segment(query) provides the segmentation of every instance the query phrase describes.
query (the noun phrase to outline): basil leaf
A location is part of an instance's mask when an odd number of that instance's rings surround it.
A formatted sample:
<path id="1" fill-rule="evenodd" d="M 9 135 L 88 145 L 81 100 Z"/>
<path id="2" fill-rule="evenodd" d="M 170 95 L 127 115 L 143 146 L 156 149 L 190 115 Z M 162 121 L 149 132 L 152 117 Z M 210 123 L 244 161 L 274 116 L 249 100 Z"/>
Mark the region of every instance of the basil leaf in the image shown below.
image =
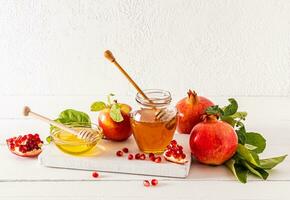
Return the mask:
<path id="1" fill-rule="evenodd" d="M 90 118 L 86 113 L 79 111 L 71 109 L 67 109 L 60 113 L 59 117 L 54 121 L 64 124 L 69 124 L 80 125 L 91 126 L 91 122 Z M 51 126 L 50 131 L 51 131 L 56 128 L 55 126 Z"/>
<path id="2" fill-rule="evenodd" d="M 100 101 L 96 102 L 94 102 L 91 106 L 91 111 L 100 111 L 104 109 L 105 107 L 106 109 L 106 104 L 104 102 Z"/>
<path id="3" fill-rule="evenodd" d="M 258 154 L 257 154 L 254 152 L 247 149 L 244 145 L 238 144 L 238 148 L 237 151 L 240 157 L 245 160 L 257 167 L 261 166 L 260 165 L 260 163 L 259 159 Z"/>
<path id="4" fill-rule="evenodd" d="M 116 103 L 117 104 L 113 104 L 110 110 L 110 117 L 111 117 L 113 121 L 118 122 L 120 122 L 124 120 L 122 115 L 121 112 L 120 105 Z"/>
<path id="5" fill-rule="evenodd" d="M 263 169 L 261 168 L 255 168 L 253 167 L 245 161 L 242 161 L 243 166 L 244 166 L 248 169 L 249 169 L 250 172 L 259 177 L 263 179 L 264 180 L 266 180 L 269 175 L 270 174 Z"/>
<path id="6" fill-rule="evenodd" d="M 246 183 L 247 181 L 247 175 L 249 171 L 248 169 L 237 163 L 235 159 L 233 158 L 229 160 L 225 163 L 226 165 L 232 172 L 238 180 L 242 183 Z"/>
<path id="7" fill-rule="evenodd" d="M 245 135 L 246 138 L 245 143 L 248 144 L 258 147 L 252 151 L 254 151 L 254 152 L 258 153 L 262 153 L 264 150 L 266 146 L 266 141 L 265 139 L 261 134 L 253 132 L 247 132 Z"/>
<path id="8" fill-rule="evenodd" d="M 261 168 L 268 170 L 272 169 L 273 168 L 284 160 L 287 156 L 288 155 L 282 155 L 284 156 L 275 157 L 266 159 L 262 159 L 260 160 L 260 164 Z"/>
<path id="9" fill-rule="evenodd" d="M 216 105 L 214 106 L 208 107 L 205 112 L 206 114 L 213 115 L 222 116 L 223 114 L 223 110 L 221 108 L 220 109 L 218 105 Z"/>
<path id="10" fill-rule="evenodd" d="M 231 103 L 229 105 L 223 108 L 224 114 L 226 116 L 232 115 L 236 113 L 238 109 L 238 104 L 236 100 L 232 98 L 231 98 L 227 100 Z"/>

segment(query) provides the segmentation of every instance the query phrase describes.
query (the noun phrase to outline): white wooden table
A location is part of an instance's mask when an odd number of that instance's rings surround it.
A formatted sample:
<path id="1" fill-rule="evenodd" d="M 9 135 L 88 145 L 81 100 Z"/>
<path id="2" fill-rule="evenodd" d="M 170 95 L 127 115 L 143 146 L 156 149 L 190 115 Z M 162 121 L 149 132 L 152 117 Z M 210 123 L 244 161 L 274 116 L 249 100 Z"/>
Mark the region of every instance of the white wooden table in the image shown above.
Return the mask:
<path id="1" fill-rule="evenodd" d="M 0 129 L 0 199 L 90 199 L 204 199 L 289 199 L 290 193 L 290 158 L 286 158 L 286 160 L 272 171 L 267 181 L 261 181 L 250 175 L 247 185 L 238 183 L 230 172 L 224 166 L 212 167 L 193 163 L 188 178 L 184 179 L 163 178 L 158 177 L 159 183 L 157 187 L 144 188 L 142 180 L 153 178 L 143 176 L 108 173 L 101 173 L 101 178 L 93 179 L 90 172 L 86 171 L 46 168 L 39 165 L 37 159 L 27 159 L 14 156 L 8 150 L 4 142 L 7 137 L 30 132 L 39 132 L 44 139 L 48 132 L 48 126 L 32 119 L 24 119 L 21 115 L 21 108 L 26 104 L 31 106 L 36 111 L 54 117 L 62 110 L 66 108 L 74 108 L 89 112 L 89 105 L 97 98 L 92 96 L 67 96 L 57 97 L 53 96 L 27 97 L 7 96 L 1 98 Z M 263 156 L 272 156 L 290 153 L 290 98 L 284 97 L 236 97 L 240 103 L 240 110 L 246 110 L 249 114 L 247 121 L 248 130 L 261 132 L 267 138 L 267 147 Z M 226 103 L 226 97 L 211 97 L 215 102 L 222 105 Z M 97 114 L 91 114 L 93 120 Z"/>

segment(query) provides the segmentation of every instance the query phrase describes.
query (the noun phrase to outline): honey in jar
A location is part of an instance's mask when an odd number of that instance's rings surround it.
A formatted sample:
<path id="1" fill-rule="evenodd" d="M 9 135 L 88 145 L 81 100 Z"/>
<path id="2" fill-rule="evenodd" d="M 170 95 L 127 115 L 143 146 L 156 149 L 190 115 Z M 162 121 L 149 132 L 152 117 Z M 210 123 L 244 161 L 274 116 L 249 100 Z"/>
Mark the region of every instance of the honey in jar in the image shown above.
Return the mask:
<path id="1" fill-rule="evenodd" d="M 168 91 L 160 90 L 145 90 L 144 92 L 149 99 L 145 99 L 139 92 L 136 96 L 136 100 L 141 106 L 141 108 L 133 112 L 131 116 L 131 124 L 135 140 L 140 150 L 146 153 L 162 153 L 173 138 L 176 127 L 177 118 L 175 113 L 177 113 L 175 108 L 170 106 L 171 99 L 171 95 Z"/>

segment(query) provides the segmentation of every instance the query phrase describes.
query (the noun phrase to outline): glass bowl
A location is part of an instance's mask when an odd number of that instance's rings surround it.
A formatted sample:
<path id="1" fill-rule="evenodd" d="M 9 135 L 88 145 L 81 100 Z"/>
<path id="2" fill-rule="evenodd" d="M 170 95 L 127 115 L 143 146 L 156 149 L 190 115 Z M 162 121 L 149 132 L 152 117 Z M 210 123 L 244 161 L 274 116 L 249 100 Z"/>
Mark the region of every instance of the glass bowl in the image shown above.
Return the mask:
<path id="1" fill-rule="evenodd" d="M 94 140 L 89 142 L 79 138 L 73 134 L 67 132 L 63 130 L 56 127 L 51 128 L 50 136 L 52 137 L 52 140 L 57 147 L 61 150 L 66 153 L 73 154 L 82 154 L 89 151 L 93 149 L 103 137 L 103 132 L 101 128 L 97 125 L 93 124 L 89 125 L 84 123 L 82 124 L 77 123 L 79 124 L 69 123 L 71 124 L 64 124 L 67 126 L 76 130 L 87 129 L 93 132 L 97 135 Z"/>

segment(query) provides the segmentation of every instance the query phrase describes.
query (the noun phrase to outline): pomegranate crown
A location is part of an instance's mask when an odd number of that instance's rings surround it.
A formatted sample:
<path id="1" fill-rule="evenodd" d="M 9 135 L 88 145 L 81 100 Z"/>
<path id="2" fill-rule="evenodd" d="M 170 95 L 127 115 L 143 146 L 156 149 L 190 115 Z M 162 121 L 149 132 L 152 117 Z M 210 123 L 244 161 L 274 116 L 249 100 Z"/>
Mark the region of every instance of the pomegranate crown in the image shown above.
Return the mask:
<path id="1" fill-rule="evenodd" d="M 193 103 L 196 103 L 198 101 L 198 97 L 197 93 L 193 90 L 189 89 L 188 93 L 187 91 L 188 99 L 189 101 Z"/>

